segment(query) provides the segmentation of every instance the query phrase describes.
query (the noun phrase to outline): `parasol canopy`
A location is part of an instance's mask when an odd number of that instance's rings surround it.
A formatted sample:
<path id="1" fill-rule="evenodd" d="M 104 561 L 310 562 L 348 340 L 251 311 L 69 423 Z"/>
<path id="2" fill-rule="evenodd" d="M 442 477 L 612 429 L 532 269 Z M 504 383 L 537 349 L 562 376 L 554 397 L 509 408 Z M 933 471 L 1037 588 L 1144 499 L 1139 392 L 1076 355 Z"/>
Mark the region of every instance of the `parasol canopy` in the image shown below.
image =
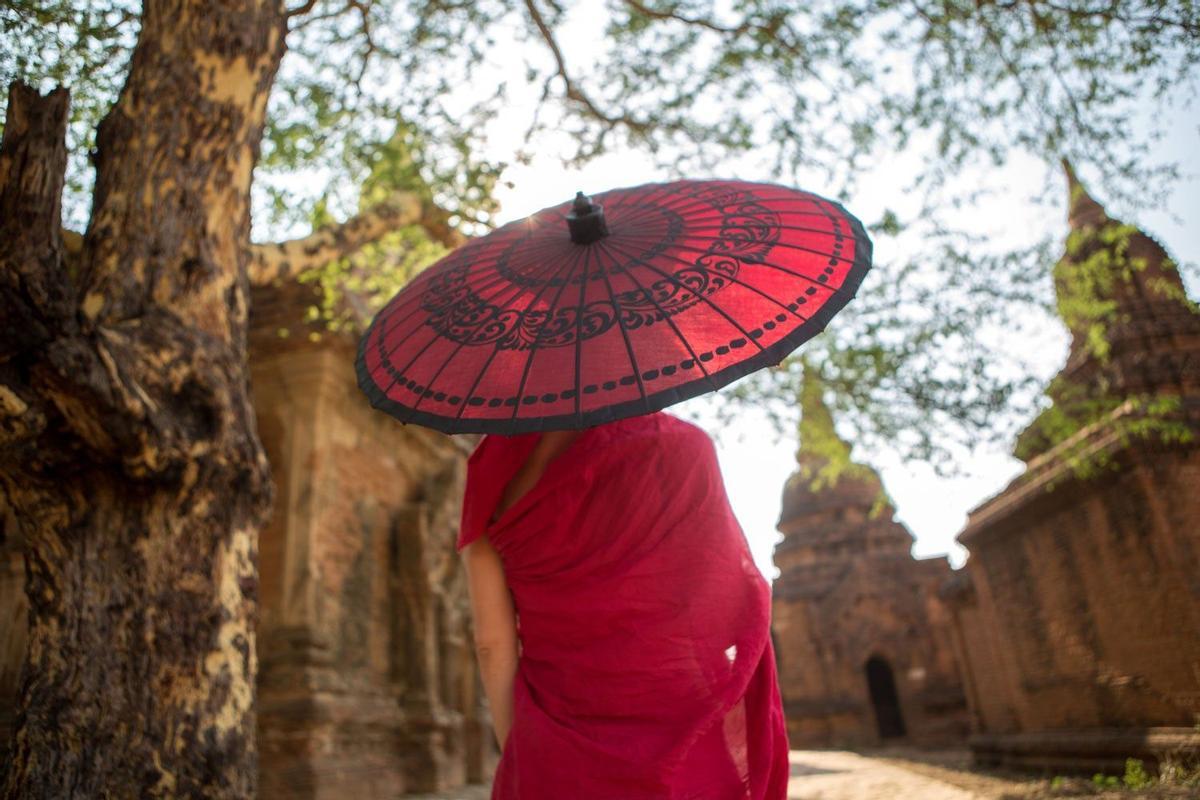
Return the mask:
<path id="1" fill-rule="evenodd" d="M 784 186 L 755 182 L 682 180 L 613 190 L 550 207 L 465 244 L 413 278 L 376 316 L 360 341 L 356 366 L 359 384 L 374 406 L 400 419 L 448 432 L 516 433 L 582 427 L 651 412 L 722 386 L 761 367 L 773 365 L 820 331 L 854 294 L 871 264 L 871 243 L 860 222 L 835 201 Z"/>

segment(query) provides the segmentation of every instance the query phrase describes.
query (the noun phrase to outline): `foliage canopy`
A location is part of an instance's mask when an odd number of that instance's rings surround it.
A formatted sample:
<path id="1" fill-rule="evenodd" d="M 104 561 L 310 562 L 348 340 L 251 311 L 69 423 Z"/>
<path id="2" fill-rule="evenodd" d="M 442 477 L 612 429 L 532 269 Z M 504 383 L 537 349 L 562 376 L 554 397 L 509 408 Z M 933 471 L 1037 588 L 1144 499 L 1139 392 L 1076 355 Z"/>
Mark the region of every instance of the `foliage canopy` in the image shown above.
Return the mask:
<path id="1" fill-rule="evenodd" d="M 1008 440 L 1036 393 L 1020 356 L 1004 348 L 1014 332 L 1052 308 L 1050 265 L 1056 244 L 1034 240 L 1017 249 L 992 247 L 962 216 L 987 199 L 961 185 L 961 174 L 998 167 L 1020 154 L 1053 163 L 1065 155 L 1097 177 L 1111 198 L 1135 208 L 1160 201 L 1178 166 L 1153 160 L 1153 146 L 1171 124 L 1170 102 L 1191 101 L 1200 55 L 1200 11 L 1192 0 L 858 0 L 700 2 L 645 0 L 567 3 L 559 0 L 479 1 L 297 0 L 289 18 L 288 51 L 270 102 L 269 125 L 255 180 L 256 231 L 268 236 L 347 215 L 399 189 L 416 189 L 452 213 L 451 221 L 468 235 L 487 229 L 497 217 L 496 191 L 508 163 L 527 162 L 570 135 L 563 162 L 579 165 L 606 153 L 631 148 L 647 153 L 669 174 L 723 172 L 796 183 L 845 199 L 878 162 L 897 158 L 913 164 L 913 184 L 894 191 L 919 201 L 917 212 L 885 211 L 869 223 L 882 252 L 904 250 L 906 259 L 881 258 L 851 307 L 804 352 L 820 367 L 845 430 L 870 451 L 883 449 L 949 466 L 957 444 Z M 120 88 L 139 25 L 139 5 L 131 0 L 9 0 L 0 7 L 0 78 L 72 89 L 67 224 L 86 225 L 87 158 L 96 124 Z M 416 269 L 444 252 L 423 230 L 402 230 L 313 276 L 333 296 L 346 289 L 377 304 Z M 730 390 L 728 410 L 753 402 L 785 422 L 795 410 L 803 366 L 797 357 Z M 520 146 L 498 159 L 484 141 L 495 118 L 524 130 Z M 314 312 L 335 328 L 347 322 L 333 300 Z M 1163 112 L 1130 125 L 1132 108 L 1158 103 Z"/>

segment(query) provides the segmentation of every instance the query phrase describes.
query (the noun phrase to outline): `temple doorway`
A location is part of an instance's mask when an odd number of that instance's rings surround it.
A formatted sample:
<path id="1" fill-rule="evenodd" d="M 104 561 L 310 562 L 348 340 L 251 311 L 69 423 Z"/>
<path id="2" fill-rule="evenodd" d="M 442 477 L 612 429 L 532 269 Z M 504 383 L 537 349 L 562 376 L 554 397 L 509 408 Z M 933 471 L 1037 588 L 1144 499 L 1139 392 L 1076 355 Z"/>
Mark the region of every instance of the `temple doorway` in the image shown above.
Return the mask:
<path id="1" fill-rule="evenodd" d="M 865 669 L 869 693 L 877 724 L 880 739 L 891 739 L 905 736 L 906 731 L 892 669 L 886 659 L 878 656 L 873 656 L 866 662 Z"/>

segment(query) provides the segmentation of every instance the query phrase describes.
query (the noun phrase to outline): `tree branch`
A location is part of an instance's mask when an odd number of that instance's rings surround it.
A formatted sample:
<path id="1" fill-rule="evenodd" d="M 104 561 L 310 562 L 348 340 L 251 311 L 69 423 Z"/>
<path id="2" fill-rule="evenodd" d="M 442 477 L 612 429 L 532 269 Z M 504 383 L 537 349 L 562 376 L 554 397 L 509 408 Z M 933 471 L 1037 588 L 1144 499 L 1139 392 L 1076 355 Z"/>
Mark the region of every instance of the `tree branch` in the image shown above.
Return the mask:
<path id="1" fill-rule="evenodd" d="M 361 62 L 358 73 L 353 82 L 357 91 L 361 94 L 362 90 L 362 83 L 369 65 L 370 59 L 378 50 L 372 31 L 372 23 L 368 6 L 360 0 L 347 0 L 347 9 L 353 8 L 359 15 L 359 31 L 363 38 L 363 52 L 361 58 Z"/>
<path id="2" fill-rule="evenodd" d="M 599 108 L 591 99 L 570 77 L 561 49 L 543 16 L 533 0 L 524 0 L 525 5 L 536 27 L 555 59 L 557 75 L 563 80 L 565 97 L 573 101 L 584 108 L 591 116 L 607 125 L 610 129 L 618 125 L 622 125 L 637 133 L 645 133 L 651 126 L 649 122 L 635 118 L 628 114 L 613 115 Z"/>
<path id="3" fill-rule="evenodd" d="M 448 249 L 452 250 L 466 243 L 469 238 L 450 223 L 450 219 L 454 214 L 432 203 L 426 203 L 423 215 L 420 224 L 431 239 L 440 243 Z M 477 221 L 467 217 L 467 221 Z"/>
<path id="4" fill-rule="evenodd" d="M 299 6 L 286 11 L 285 16 L 290 19 L 296 16 L 300 16 L 308 14 L 315 6 L 318 0 L 307 0 Z"/>
<path id="5" fill-rule="evenodd" d="M 0 239 L 5 245 L 0 250 L 0 360 L 5 360 L 20 351 L 36 347 L 49 338 L 51 329 L 71 315 L 69 282 L 63 268 L 61 225 L 61 198 L 66 162 L 67 89 L 59 88 L 42 97 L 35 89 L 16 81 L 9 86 L 9 101 L 3 138 L 0 144 Z"/>
<path id="6" fill-rule="evenodd" d="M 629 6 L 639 13 L 649 18 L 661 20 L 674 20 L 692 26 L 702 27 L 721 34 L 740 34 L 751 28 L 749 24 L 744 22 L 740 26 L 733 28 L 721 25 L 708 18 L 700 17 L 689 17 L 681 14 L 673 8 L 669 10 L 659 10 L 650 8 L 636 0 L 625 0 L 625 4 Z"/>
<path id="7" fill-rule="evenodd" d="M 44 97 L 26 84 L 14 82 L 9 86 L 9 100 L 3 138 L 0 142 L 0 242 L 4 243 L 0 250 L 0 453 L 22 459 L 25 446 L 35 441 L 47 425 L 47 409 L 29 385 L 25 354 L 39 351 L 53 338 L 55 331 L 73 319 L 70 284 L 64 268 L 61 223 L 61 198 L 66 162 L 67 90 L 58 88 Z"/>
<path id="8" fill-rule="evenodd" d="M 466 241 L 466 237 L 450 225 L 451 213 L 429 202 L 424 202 L 413 192 L 400 192 L 391 199 L 340 223 L 323 226 L 308 236 L 279 243 L 252 245 L 248 276 L 253 285 L 265 285 L 277 280 L 287 279 L 324 265 L 335 259 L 345 257 L 400 227 L 416 224 L 421 225 L 433 239 L 452 249 Z"/>

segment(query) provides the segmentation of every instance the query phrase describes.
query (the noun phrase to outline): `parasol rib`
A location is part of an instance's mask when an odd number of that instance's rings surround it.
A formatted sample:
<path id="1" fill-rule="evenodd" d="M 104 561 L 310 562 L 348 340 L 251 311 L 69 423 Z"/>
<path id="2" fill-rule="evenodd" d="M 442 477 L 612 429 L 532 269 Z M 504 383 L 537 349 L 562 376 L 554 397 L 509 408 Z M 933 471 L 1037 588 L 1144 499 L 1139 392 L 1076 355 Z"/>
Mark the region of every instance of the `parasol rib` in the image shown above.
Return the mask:
<path id="1" fill-rule="evenodd" d="M 640 369 L 637 363 L 632 344 L 627 331 L 618 301 L 606 269 L 600 270 L 608 289 L 615 316 L 623 338 L 642 401 L 646 402 L 647 397 Z M 614 256 L 612 262 L 614 266 L 621 266 Z M 610 253 L 606 248 L 605 253 Z"/>
<path id="2" fill-rule="evenodd" d="M 482 320 L 470 329 L 470 333 L 457 341 L 454 349 L 444 360 L 432 376 L 428 380 L 427 385 L 430 389 L 446 367 L 478 331 L 495 318 L 485 316 Z M 488 298 L 488 303 L 493 303 L 504 293 L 503 288 L 513 289 L 509 297 L 509 301 L 515 300 L 523 292 L 523 287 L 516 284 L 507 284 L 497 281 L 491 285 L 499 284 L 501 288 L 494 296 Z M 426 395 L 421 394 L 412 405 L 412 410 L 416 412 Z M 464 395 L 461 405 L 465 407 L 471 394 Z M 527 312 L 537 298 L 537 294 L 526 308 Z M 507 309 L 507 305 L 503 310 L 496 306 L 501 313 Z M 499 349 L 498 342 L 495 349 Z"/>
<path id="3" fill-rule="evenodd" d="M 584 302 L 587 284 L 588 264 L 591 253 L 591 247 L 586 247 L 584 257 L 584 270 L 580 284 L 580 292 L 579 313 L 577 319 L 576 346 L 575 351 L 574 402 L 578 424 L 582 424 L 581 407 L 582 381 L 581 375 L 582 347 L 581 337 Z"/>
<path id="4" fill-rule="evenodd" d="M 774 242 L 771 246 L 801 251 L 828 258 L 833 258 L 843 262 L 853 264 L 855 259 L 824 251 L 784 242 Z M 702 253 L 708 251 L 678 242 L 675 247 Z M 858 240 L 851 234 L 841 234 L 844 238 Z M 786 230 L 791 228 L 780 225 L 775 227 Z M 824 232 L 831 236 L 835 236 L 834 232 Z M 626 237 L 634 241 L 636 237 Z M 720 237 L 712 237 L 715 242 Z M 807 230 L 802 228 L 796 230 Z"/>
<path id="5" fill-rule="evenodd" d="M 777 264 L 760 259 L 746 262 L 775 269 L 791 276 L 805 280 L 814 285 L 828 289 L 835 292 L 840 292 L 841 290 L 808 275 L 796 272 Z M 676 249 L 689 250 L 705 256 L 713 251 L 695 247 L 679 244 Z M 814 255 L 819 255 L 829 258 L 838 258 L 832 254 L 824 253 L 817 251 L 812 251 Z M 686 260 L 672 257 L 681 263 L 690 265 L 693 263 Z M 851 264 L 855 263 L 854 259 L 839 258 Z M 774 246 L 787 246 L 785 245 L 775 244 Z M 717 252 L 712 255 L 719 255 Z"/>
<path id="6" fill-rule="evenodd" d="M 460 418 L 467 407 L 469 399 L 474 393 L 500 349 L 497 344 L 472 383 L 470 389 L 463 395 L 463 399 L 456 414 L 456 419 Z M 541 297 L 549 283 L 541 285 L 524 309 L 525 313 L 529 312 Z M 573 263 L 568 259 L 564 259 L 552 276 L 557 277 L 562 274 L 563 268 L 569 263 Z M 536 342 L 530 344 L 532 349 Z M 520 402 L 518 393 L 518 407 Z M 570 269 L 566 272 L 569 276 Z M 560 295 L 562 290 L 560 287 Z"/>
<path id="7" fill-rule="evenodd" d="M 663 317 L 664 320 L 682 343 L 694 362 L 701 370 L 712 391 L 717 391 L 718 387 L 712 379 L 711 375 L 699 358 L 695 350 L 679 329 L 672 318 L 661 305 L 658 301 L 653 298 L 653 294 L 636 278 L 635 271 L 630 270 L 625 273 L 635 285 L 641 290 Z M 599 244 L 607 251 L 609 245 L 602 240 Z"/>
<path id="8" fill-rule="evenodd" d="M 788 308 L 786 304 L 776 298 L 771 296 L 754 286 L 733 276 L 722 276 L 727 279 L 743 287 L 756 293 L 804 321 L 811 319 Z M 686 266 L 691 266 L 693 263 L 667 254 L 659 254 L 658 257 L 667 258 L 671 258 Z M 821 284 L 817 281 L 817 285 L 822 286 L 836 293 L 838 290 L 825 284 Z M 799 277 L 807 277 L 789 272 L 787 274 Z M 749 263 L 762 264 L 765 262 L 758 261 Z"/>
<path id="9" fill-rule="evenodd" d="M 474 290 L 487 290 L 499 283 L 509 282 L 508 278 L 494 269 L 495 263 L 503 253 L 486 253 L 487 257 L 470 265 L 471 269 L 479 271 L 492 270 L 492 276 L 473 285 Z M 423 299 L 419 292 L 407 292 L 403 302 L 384 308 L 390 316 L 395 316 L 403 310 L 406 312 L 414 306 L 419 306 Z M 556 246 L 551 243 L 541 243 L 530 246 L 529 251 L 534 252 L 543 249 L 553 250 Z M 416 275 L 405 288 L 414 288 L 419 284 L 415 282 L 430 273 L 427 269 Z"/>
<path id="10" fill-rule="evenodd" d="M 459 341 L 455 349 L 429 380 L 428 386 L 431 387 L 433 382 L 441 373 L 449 362 L 462 348 L 471 337 L 493 319 L 489 317 L 483 319 L 472 328 L 465 341 Z M 492 280 L 483 285 L 476 285 L 471 288 L 477 294 L 482 291 L 489 290 L 493 287 L 500 286 L 501 290 L 506 287 L 515 289 L 509 300 L 516 299 L 524 288 L 501 280 Z M 502 295 L 502 291 L 497 291 L 495 295 L 488 298 L 488 302 L 494 302 Z M 412 409 L 416 411 L 424 397 L 423 395 L 413 404 Z M 536 301 L 538 295 L 534 296 L 526 310 Z M 469 394 L 464 397 L 463 404 L 465 405 Z M 414 299 L 419 302 L 421 298 L 419 296 Z M 406 368 L 411 367 L 415 359 Z"/>
<path id="11" fill-rule="evenodd" d="M 453 351 L 449 354 L 429 380 L 430 387 L 445 368 L 464 347 L 473 335 L 480 330 L 494 318 L 489 317 L 482 320 L 471 329 L 471 334 L 463 339 L 458 341 Z M 478 375 L 469 392 L 463 395 L 459 413 L 466 407 L 470 398 L 490 363 L 491 359 L 500 348 L 498 342 L 483 369 Z M 506 286 L 515 290 L 509 298 L 510 302 L 517 299 L 525 289 L 517 284 L 506 284 L 501 281 L 493 281 L 488 284 L 488 288 L 495 285 Z M 530 299 L 525 308 L 525 314 L 529 311 L 541 296 L 544 286 Z M 425 397 L 420 397 L 413 406 L 414 412 Z M 489 302 L 493 302 L 503 293 L 499 290 L 494 297 L 489 298 Z M 509 310 L 507 305 L 499 313 Z"/>
<path id="12" fill-rule="evenodd" d="M 815 195 L 768 197 L 755 195 L 743 197 L 739 200 L 729 202 L 726 207 L 731 207 L 747 203 L 769 205 L 774 213 L 802 216 L 828 215 L 828 211 L 820 209 L 821 203 L 837 206 L 834 202 Z M 667 192 L 665 188 L 659 192 L 667 201 L 661 207 L 679 213 L 690 213 L 694 209 L 717 208 L 713 202 L 715 198 L 690 195 L 680 195 Z M 643 205 L 654 195 L 648 194 L 635 200 L 621 202 L 627 195 L 618 199 L 618 204 L 611 206 L 617 208 L 627 205 Z M 809 210 L 798 210 L 778 207 L 782 204 L 798 203 L 816 207 Z M 604 194 L 596 195 L 596 202 L 604 202 Z M 668 183 L 666 187 L 675 186 Z"/>
<path id="13" fill-rule="evenodd" d="M 425 344 L 403 368 L 397 370 L 398 373 L 403 374 L 414 365 L 419 358 L 427 351 L 428 347 L 438 341 L 439 337 L 435 330 L 434 338 Z M 495 280 L 488 283 L 486 288 L 490 289 L 493 286 L 514 286 L 499 280 Z M 472 335 L 484 326 L 489 320 L 485 319 L 472 329 Z M 399 323 L 390 331 L 381 331 L 380 337 L 390 336 L 395 330 L 399 328 Z M 384 391 L 385 396 L 395 385 L 396 380 L 393 375 L 392 381 Z M 388 357 L 404 344 L 402 339 L 401 342 L 397 343 L 388 354 Z M 419 397 L 410 410 L 415 412 L 423 397 Z M 421 295 L 415 294 L 410 302 L 420 303 Z M 402 306 L 398 306 L 392 310 L 392 316 L 401 316 L 396 313 Z M 540 292 L 530 301 L 529 308 L 536 301 L 541 292 Z M 461 342 L 458 347 L 450 357 L 451 358 L 462 348 Z M 444 363 L 433 378 L 440 374 L 445 365 Z M 466 401 L 470 394 L 469 392 L 464 398 L 463 404 L 465 407 Z M 516 294 L 520 294 L 521 288 L 516 286 L 517 290 Z M 500 292 L 497 292 L 496 297 L 500 297 Z M 474 287 L 478 289 L 483 287 Z M 495 297 L 489 299 L 495 300 Z"/>
<path id="14" fill-rule="evenodd" d="M 655 272 L 704 302 L 736 328 L 761 351 L 765 349 L 744 327 L 730 316 L 725 310 L 718 306 L 707 296 L 697 293 L 673 275 L 660 269 L 642 258 L 634 257 L 634 261 Z"/>

